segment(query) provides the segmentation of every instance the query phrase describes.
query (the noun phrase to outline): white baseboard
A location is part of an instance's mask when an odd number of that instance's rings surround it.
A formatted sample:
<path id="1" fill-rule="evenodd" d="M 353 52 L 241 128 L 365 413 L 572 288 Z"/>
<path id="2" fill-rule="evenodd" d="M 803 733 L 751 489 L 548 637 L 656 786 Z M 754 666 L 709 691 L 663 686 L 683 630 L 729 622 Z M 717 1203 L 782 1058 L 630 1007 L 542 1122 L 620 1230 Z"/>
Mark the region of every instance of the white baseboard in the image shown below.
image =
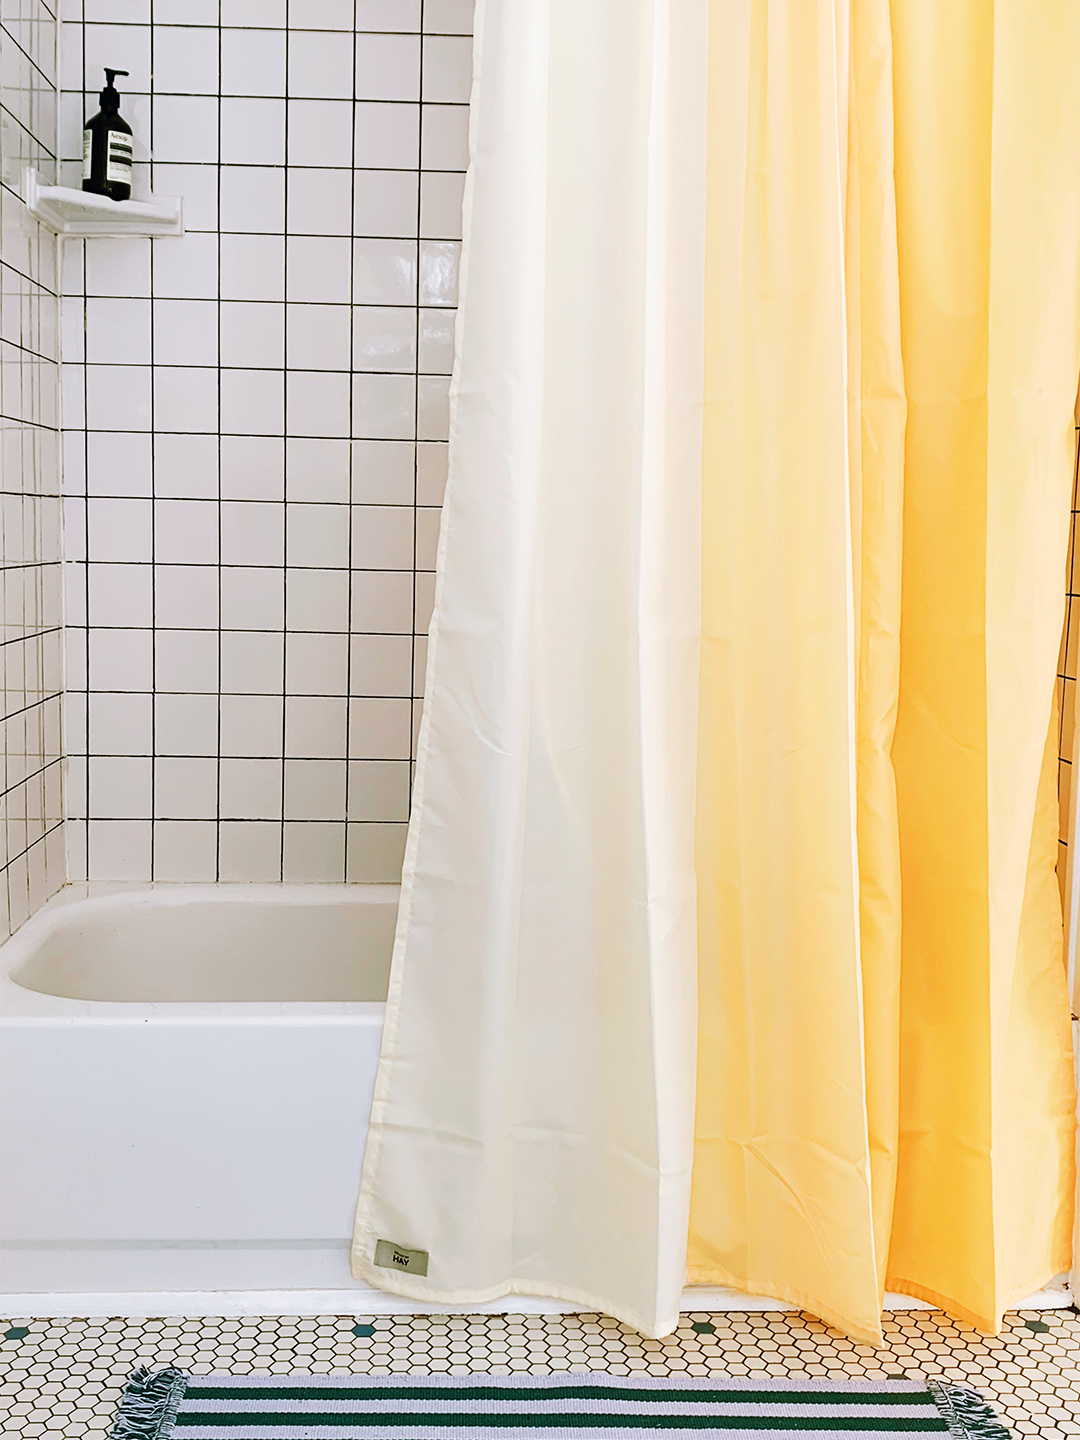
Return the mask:
<path id="1" fill-rule="evenodd" d="M 75 1293 L 11 1293 L 0 1296 L 2 1315 L 14 1319 L 65 1318 L 253 1317 L 286 1315 L 291 1317 L 392 1315 L 397 1314 L 550 1314 L 575 1313 L 578 1307 L 556 1301 L 515 1295 L 501 1300 L 469 1306 L 465 1313 L 456 1307 L 420 1303 L 356 1285 L 350 1289 L 301 1290 Z M 716 1287 L 699 1286 L 684 1290 L 682 1313 L 755 1312 L 798 1308 L 784 1302 Z M 1067 1308 L 1073 1303 L 1068 1289 L 1050 1288 L 1037 1292 L 1015 1308 L 1022 1310 Z M 884 1309 L 899 1311 L 928 1310 L 936 1307 L 914 1298 L 887 1292 Z"/>

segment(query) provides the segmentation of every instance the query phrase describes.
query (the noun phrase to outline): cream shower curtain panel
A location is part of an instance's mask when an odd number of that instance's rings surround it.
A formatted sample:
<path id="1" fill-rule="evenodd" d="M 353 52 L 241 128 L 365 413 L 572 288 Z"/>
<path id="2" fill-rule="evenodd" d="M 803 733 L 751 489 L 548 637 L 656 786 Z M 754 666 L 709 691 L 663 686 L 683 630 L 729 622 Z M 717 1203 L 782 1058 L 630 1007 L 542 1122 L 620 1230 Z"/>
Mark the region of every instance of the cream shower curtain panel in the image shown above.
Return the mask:
<path id="1" fill-rule="evenodd" d="M 1073 408 L 1080 357 L 1080 5 L 1057 0 L 480 0 L 451 452 L 424 720 L 385 1035 L 357 1218 L 353 1272 L 400 1295 L 464 1305 L 513 1292 L 551 1296 L 612 1313 L 652 1335 L 672 1329 L 685 1279 L 785 1298 L 875 1341 L 885 1287 L 929 1299 L 991 1331 L 1006 1308 L 1068 1266 L 1073 1186 L 1073 1093 L 1056 864 L 1054 674 L 1063 613 Z"/>

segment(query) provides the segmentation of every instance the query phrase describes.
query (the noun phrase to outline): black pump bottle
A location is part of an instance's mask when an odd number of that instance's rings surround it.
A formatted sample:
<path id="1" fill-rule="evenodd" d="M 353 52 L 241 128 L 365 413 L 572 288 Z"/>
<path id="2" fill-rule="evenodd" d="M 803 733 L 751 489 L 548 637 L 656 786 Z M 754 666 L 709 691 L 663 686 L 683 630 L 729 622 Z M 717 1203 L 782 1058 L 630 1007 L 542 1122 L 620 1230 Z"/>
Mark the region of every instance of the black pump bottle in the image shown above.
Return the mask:
<path id="1" fill-rule="evenodd" d="M 113 84 L 116 75 L 127 75 L 128 71 L 105 68 L 107 84 L 100 94 L 100 111 L 85 123 L 83 135 L 83 172 L 82 189 L 121 201 L 128 199 L 131 193 L 133 138 L 131 127 L 119 114 L 120 97 Z"/>

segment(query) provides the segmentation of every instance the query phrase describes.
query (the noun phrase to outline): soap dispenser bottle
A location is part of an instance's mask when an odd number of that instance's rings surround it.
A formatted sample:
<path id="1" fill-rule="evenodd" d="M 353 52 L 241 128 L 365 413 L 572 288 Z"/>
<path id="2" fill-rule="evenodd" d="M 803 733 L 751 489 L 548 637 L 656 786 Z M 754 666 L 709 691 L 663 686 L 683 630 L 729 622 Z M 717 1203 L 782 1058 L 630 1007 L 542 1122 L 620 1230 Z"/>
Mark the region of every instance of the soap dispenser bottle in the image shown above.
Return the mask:
<path id="1" fill-rule="evenodd" d="M 120 97 L 113 83 L 117 75 L 127 76 L 128 71 L 105 68 L 106 86 L 100 93 L 100 111 L 86 122 L 83 134 L 83 172 L 82 189 L 120 201 L 128 199 L 131 193 L 133 138 L 131 127 L 119 114 Z"/>

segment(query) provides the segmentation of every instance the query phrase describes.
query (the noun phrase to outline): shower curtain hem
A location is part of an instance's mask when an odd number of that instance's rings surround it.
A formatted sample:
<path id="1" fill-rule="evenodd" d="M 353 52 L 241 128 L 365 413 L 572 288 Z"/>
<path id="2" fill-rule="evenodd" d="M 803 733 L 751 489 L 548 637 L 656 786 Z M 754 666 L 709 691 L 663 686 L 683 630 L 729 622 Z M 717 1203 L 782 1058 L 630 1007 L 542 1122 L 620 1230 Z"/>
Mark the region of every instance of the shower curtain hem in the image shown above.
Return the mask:
<path id="1" fill-rule="evenodd" d="M 859 1342 L 883 1348 L 885 1344 L 880 1315 L 875 1328 L 856 1324 L 850 1318 L 805 1292 L 771 1281 L 737 1276 L 718 1267 L 690 1266 L 688 1270 L 688 1284 L 721 1286 L 747 1294 L 762 1296 L 788 1303 L 815 1316 Z"/>
<path id="2" fill-rule="evenodd" d="M 354 1276 L 387 1293 L 401 1297 L 455 1306 L 490 1302 L 513 1294 L 560 1301 L 582 1306 L 583 1311 L 611 1316 L 649 1339 L 661 1339 L 673 1333 L 679 1324 L 680 1313 L 677 1307 L 672 1317 L 651 1325 L 644 1317 L 611 1300 L 570 1286 L 512 1279 L 489 1288 L 451 1291 L 433 1289 L 373 1265 L 369 1259 L 353 1254 L 352 1268 Z"/>
<path id="3" fill-rule="evenodd" d="M 886 1288 L 892 1292 L 917 1298 L 937 1307 L 950 1316 L 970 1325 L 979 1332 L 993 1336 L 1001 1333 L 1001 1318 L 990 1319 L 966 1307 L 943 1293 L 916 1282 L 889 1275 L 886 1280 Z M 1037 1273 L 1035 1278 L 1011 1289 L 1001 1302 L 1000 1311 L 1001 1316 L 1022 1301 L 1045 1287 L 1056 1277 L 1069 1269 L 1071 1260 L 1066 1256 L 1057 1264 Z"/>

